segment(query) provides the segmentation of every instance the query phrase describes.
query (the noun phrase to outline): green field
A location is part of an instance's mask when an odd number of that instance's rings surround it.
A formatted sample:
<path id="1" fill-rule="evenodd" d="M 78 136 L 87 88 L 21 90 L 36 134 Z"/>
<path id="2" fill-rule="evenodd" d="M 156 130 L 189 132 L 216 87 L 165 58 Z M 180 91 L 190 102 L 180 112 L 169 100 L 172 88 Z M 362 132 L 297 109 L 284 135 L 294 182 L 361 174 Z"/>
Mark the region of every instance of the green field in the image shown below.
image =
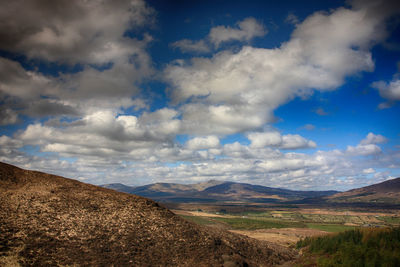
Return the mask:
<path id="1" fill-rule="evenodd" d="M 280 220 L 275 220 L 259 218 L 242 218 L 238 217 L 234 218 L 223 218 L 219 217 L 217 218 L 212 218 L 215 220 L 229 225 L 232 229 L 243 230 L 254 230 L 258 229 L 279 228 L 286 228 L 293 227 L 302 228 L 306 226 L 304 223 L 298 222 L 292 222 Z"/>
<path id="2" fill-rule="evenodd" d="M 357 228 L 354 226 L 348 226 L 340 224 L 330 224 L 308 223 L 293 221 L 280 220 L 264 218 L 256 217 L 249 218 L 237 217 L 204 217 L 196 216 L 180 215 L 184 218 L 200 225 L 221 224 L 226 226 L 231 229 L 238 230 L 255 230 L 259 229 L 282 228 L 307 228 L 316 229 L 328 232 L 339 232 Z"/>
<path id="3" fill-rule="evenodd" d="M 181 217 L 201 225 L 218 224 L 229 229 L 242 230 L 251 230 L 277 228 L 307 228 L 320 230 L 335 233 L 354 229 L 365 226 L 390 227 L 398 226 L 400 223 L 400 217 L 392 216 L 353 215 L 312 214 L 306 214 L 295 211 L 287 210 L 269 210 L 265 211 L 232 213 L 225 213 L 220 217 L 201 217 L 185 215 Z"/>
<path id="4" fill-rule="evenodd" d="M 379 216 L 378 219 L 385 222 L 389 224 L 398 225 L 400 225 L 400 217 L 386 216 Z"/>

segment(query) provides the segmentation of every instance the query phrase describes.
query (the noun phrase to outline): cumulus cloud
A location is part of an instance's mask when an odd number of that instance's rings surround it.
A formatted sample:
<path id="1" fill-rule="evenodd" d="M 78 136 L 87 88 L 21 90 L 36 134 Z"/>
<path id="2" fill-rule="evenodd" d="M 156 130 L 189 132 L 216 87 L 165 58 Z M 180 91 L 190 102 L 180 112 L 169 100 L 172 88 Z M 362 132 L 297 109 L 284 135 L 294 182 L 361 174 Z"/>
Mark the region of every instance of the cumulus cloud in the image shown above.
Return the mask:
<path id="1" fill-rule="evenodd" d="M 346 152 L 350 154 L 351 155 L 361 155 L 363 156 L 374 155 L 378 154 L 382 152 L 379 146 L 378 146 L 374 144 L 369 144 L 365 145 L 357 145 L 356 147 L 352 146 L 348 146 Z"/>
<path id="2" fill-rule="evenodd" d="M 152 154 L 154 147 L 171 147 L 172 138 L 179 132 L 180 121 L 175 119 L 176 111 L 167 109 L 162 109 L 152 113 L 147 113 L 140 117 L 129 115 L 121 115 L 115 114 L 110 111 L 99 111 L 86 115 L 81 119 L 67 124 L 62 128 L 55 127 L 38 124 L 31 124 L 23 131 L 19 133 L 16 139 L 23 141 L 25 145 L 38 145 L 45 152 L 55 152 L 68 157 L 79 155 L 83 155 L 97 157 L 116 156 L 124 158 L 130 158 L 144 159 Z M 162 149 L 158 152 L 162 153 Z"/>
<path id="3" fill-rule="evenodd" d="M 263 24 L 262 24 L 252 17 L 249 17 L 245 19 L 236 23 L 237 27 L 233 28 L 228 26 L 224 26 L 222 25 L 211 28 L 210 32 L 204 39 L 196 41 L 191 40 L 187 39 L 183 39 L 170 44 L 171 47 L 180 49 L 184 53 L 209 53 L 212 49 L 212 45 L 217 49 L 223 43 L 233 41 L 248 42 L 256 37 L 261 37 L 267 34 L 267 31 Z"/>
<path id="4" fill-rule="evenodd" d="M 365 183 L 364 177 L 373 170 L 398 163 L 399 153 L 391 155 L 382 152 L 379 158 L 360 162 L 359 157 L 372 155 L 367 150 L 374 151 L 375 144 L 360 145 L 354 149 L 357 153 L 350 153 L 346 150 L 317 151 L 310 154 L 278 151 L 278 147 L 256 145 L 264 136 L 253 135 L 254 143 L 248 145 L 235 142 L 221 145 L 218 136 L 194 137 L 188 140 L 184 146 L 175 145 L 172 141 L 171 129 L 163 127 L 175 119 L 176 112 L 167 109 L 157 113 L 148 113 L 144 118 L 133 116 L 115 114 L 108 112 L 98 112 L 85 116 L 82 120 L 66 123 L 62 129 L 34 123 L 12 137 L 0 136 L 0 160 L 17 164 L 23 167 L 37 169 L 80 179 L 87 182 L 98 183 L 122 182 L 128 184 L 145 184 L 158 181 L 173 182 L 193 182 L 211 179 L 229 180 L 262 184 L 269 186 L 297 189 L 328 189 L 348 189 Z M 77 158 L 73 163 L 53 157 L 45 158 L 25 154 L 20 149 L 27 145 L 36 147 L 43 152 L 57 153 L 62 157 Z M 277 144 L 284 136 L 275 135 L 276 140 L 268 139 L 269 143 Z M 190 160 L 190 164 L 182 163 L 170 165 L 164 163 Z M 388 175 L 380 173 L 379 179 L 385 179 Z M 349 177 L 345 181 L 339 177 Z"/>
<path id="5" fill-rule="evenodd" d="M 34 71 L 28 71 L 23 68 L 20 63 L 0 57 L 0 100 L 2 104 L 0 111 L 3 115 L 2 125 L 17 123 L 18 114 L 34 117 L 57 115 L 77 115 L 78 113 L 76 109 L 67 103 L 66 99 L 60 101 L 61 91 L 61 87 L 55 78 L 38 73 Z"/>
<path id="6" fill-rule="evenodd" d="M 210 30 L 209 37 L 210 41 L 217 47 L 219 47 L 221 43 L 227 42 L 235 40 L 240 41 L 249 41 L 256 37 L 261 37 L 267 34 L 267 31 L 264 26 L 255 19 L 256 18 L 249 17 L 237 23 L 237 28 L 233 28 L 224 26 L 220 26 L 214 27 Z"/>
<path id="7" fill-rule="evenodd" d="M 334 89 L 343 84 L 345 77 L 361 71 L 372 71 L 374 67 L 370 50 L 372 45 L 382 40 L 385 35 L 384 25 L 385 13 L 374 16 L 366 16 L 369 10 L 360 8 L 354 9 L 340 8 L 329 13 L 318 12 L 310 16 L 300 24 L 298 24 L 289 41 L 274 49 L 255 48 L 246 46 L 237 52 L 225 51 L 216 54 L 211 58 L 193 58 L 187 62 L 180 61 L 171 63 L 164 71 L 165 78 L 172 86 L 172 97 L 175 102 L 191 101 L 182 107 L 183 119 L 190 118 L 187 123 L 191 124 L 190 131 L 198 131 L 202 134 L 224 134 L 256 129 L 274 120 L 273 111 L 278 107 L 296 96 L 307 96 L 315 90 L 325 91 Z M 195 109 L 197 116 L 192 116 Z"/>
<path id="8" fill-rule="evenodd" d="M 346 76 L 363 71 L 372 71 L 374 66 L 369 49 L 385 37 L 383 22 L 388 11 L 373 13 L 380 8 L 355 4 L 353 9 L 340 8 L 326 13 L 318 12 L 297 25 L 289 41 L 274 49 L 257 48 L 246 46 L 234 51 L 221 51 L 209 58 L 193 58 L 189 61 L 177 60 L 165 67 L 164 75 L 171 87 L 172 108 L 146 109 L 147 103 L 140 99 L 140 83 L 153 74 L 151 58 L 146 51 L 152 38 L 147 34 L 133 39 L 124 34 L 132 28 L 136 29 L 154 18 L 152 11 L 142 1 L 116 2 L 62 2 L 57 3 L 11 1 L 0 11 L 0 15 L 11 19 L 0 23 L 0 37 L 8 41 L 0 43 L 0 49 L 24 54 L 29 58 L 73 64 L 80 63 L 82 68 L 73 73 L 60 73 L 57 77 L 45 75 L 34 69 L 25 69 L 20 63 L 0 57 L 0 95 L 2 124 L 15 123 L 20 114 L 36 117 L 57 115 L 46 121 L 36 121 L 10 136 L 0 135 L 0 161 L 10 162 L 28 168 L 43 170 L 98 184 L 118 181 L 129 184 L 145 184 L 158 181 L 193 182 L 215 178 L 299 189 L 347 188 L 362 183 L 366 173 L 384 166 L 399 166 L 399 152 L 388 154 L 377 145 L 385 141 L 385 137 L 371 133 L 355 147 L 351 146 L 344 150 L 312 151 L 306 154 L 290 151 L 301 148 L 316 148 L 316 143 L 296 134 L 283 135 L 273 131 L 260 132 L 274 120 L 273 110 L 295 97 L 309 96 L 315 90 L 325 91 L 334 89 L 342 84 Z M 261 23 L 250 17 L 240 22 L 234 27 L 216 26 L 202 42 L 184 41 L 171 46 L 181 49 L 204 51 L 210 44 L 217 48 L 231 41 L 249 42 L 252 38 L 263 36 L 268 32 Z M 237 142 L 220 144 L 225 134 L 247 133 L 250 144 Z M 175 143 L 176 134 L 188 134 L 192 137 L 183 145 Z M 21 16 L 16 10 L 33 10 Z M 134 116 L 128 110 L 134 108 L 138 111 Z M 388 176 L 381 173 L 380 180 Z M 368 157 L 379 153 L 380 157 Z"/>
<path id="9" fill-rule="evenodd" d="M 63 74 L 58 77 L 46 76 L 36 71 L 27 71 L 18 62 L 0 57 L 0 92 L 0 99 L 3 103 L 2 109 L 8 119 L 3 119 L 3 124 L 8 123 L 15 123 L 17 114 L 22 114 L 30 117 L 51 116 L 70 116 L 75 117 L 100 108 L 107 109 L 115 109 L 133 107 L 131 106 L 146 107 L 137 99 L 132 99 L 133 96 L 138 95 L 139 91 L 136 84 L 146 77 L 152 74 L 153 71 L 150 66 L 151 62 L 148 56 L 143 55 L 129 62 L 117 62 L 110 68 L 106 70 L 99 70 L 90 66 L 86 66 L 82 71 L 71 74 Z"/>
<path id="10" fill-rule="evenodd" d="M 4 5 L 0 12 L 1 21 L 0 26 L 0 49 L 25 55 L 30 59 L 54 62 L 56 64 L 65 63 L 73 65 L 80 63 L 81 69 L 77 71 L 59 73 L 55 76 L 41 74 L 37 69 L 26 70 L 19 62 L 0 57 L 0 100 L 4 105 L 1 112 L 5 114 L 2 124 L 15 123 L 19 113 L 30 117 L 51 116 L 61 116 L 76 117 L 100 108 L 115 110 L 134 107 L 139 102 L 135 98 L 140 91 L 137 85 L 154 73 L 151 60 L 146 50 L 148 43 L 152 41 L 152 37 L 146 33 L 136 39 L 125 34 L 127 30 L 137 29 L 152 22 L 155 12 L 140 0 L 116 2 L 110 1 L 57 1 L 57 3 L 42 1 L 13 1 Z"/>
<path id="11" fill-rule="evenodd" d="M 387 138 L 381 135 L 377 134 L 377 135 L 373 133 L 369 132 L 365 139 L 361 140 L 360 144 L 362 145 L 373 144 L 378 144 L 387 142 L 388 140 Z"/>
<path id="12" fill-rule="evenodd" d="M 0 57 L 0 97 L 4 98 L 8 97 L 26 99 L 38 98 L 42 95 L 54 96 L 57 92 L 57 86 L 53 82 L 51 78 L 37 72 L 33 71 L 28 71 L 23 68 L 20 63 L 15 61 Z"/>
<path id="13" fill-rule="evenodd" d="M 187 141 L 186 144 L 187 148 L 193 150 L 208 149 L 213 148 L 217 148 L 220 146 L 220 142 L 218 137 L 214 136 L 208 136 L 206 137 L 196 137 Z"/>
<path id="14" fill-rule="evenodd" d="M 378 90 L 381 97 L 387 100 L 387 102 L 380 103 L 378 107 L 380 109 L 390 108 L 394 103 L 400 100 L 400 81 L 399 76 L 398 74 L 393 77 L 392 81 L 388 82 L 382 81 L 378 81 L 371 84 L 372 87 Z"/>
<path id="15" fill-rule="evenodd" d="M 247 135 L 248 138 L 251 142 L 250 147 L 255 148 L 259 148 L 267 146 L 271 146 L 278 147 L 284 149 L 289 149 L 310 148 L 315 148 L 316 146 L 315 142 L 308 140 L 301 136 L 296 134 L 294 135 L 290 134 L 282 136 L 279 132 L 272 131 L 274 132 L 251 133 Z"/>
<path id="16" fill-rule="evenodd" d="M 388 100 L 395 101 L 396 101 L 400 100 L 400 80 L 398 79 L 396 79 L 388 83 L 382 82 L 384 81 L 374 83 L 373 86 L 374 87 L 378 89 L 381 96 L 382 97 Z"/>
<path id="17" fill-rule="evenodd" d="M 124 37 L 124 33 L 128 28 L 141 26 L 149 22 L 154 11 L 141 0 L 127 1 L 73 1 L 22 1 L 18 0 L 4 4 L 0 12 L 1 21 L 0 26 L 0 49 L 24 54 L 31 58 L 37 58 L 52 61 L 61 61 L 72 64 L 79 63 L 91 63 L 100 64 L 128 56 L 135 50 L 135 44 L 132 39 Z"/>
<path id="18" fill-rule="evenodd" d="M 287 135 L 282 136 L 282 148 L 287 149 L 309 148 L 314 148 L 316 147 L 316 143 L 314 141 L 308 140 L 301 136 L 296 134 L 294 135 L 289 134 Z"/>

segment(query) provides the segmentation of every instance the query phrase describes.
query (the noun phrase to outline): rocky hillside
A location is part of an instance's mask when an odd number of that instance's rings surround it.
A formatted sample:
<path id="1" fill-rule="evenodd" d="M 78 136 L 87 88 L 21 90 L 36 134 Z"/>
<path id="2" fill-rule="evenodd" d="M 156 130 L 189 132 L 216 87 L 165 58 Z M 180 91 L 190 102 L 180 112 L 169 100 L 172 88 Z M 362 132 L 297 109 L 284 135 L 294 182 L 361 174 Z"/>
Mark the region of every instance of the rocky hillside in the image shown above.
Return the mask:
<path id="1" fill-rule="evenodd" d="M 204 228 L 184 220 L 151 200 L 141 197 L 82 183 L 77 181 L 39 172 L 23 170 L 0 162 L 0 266 L 33 266 L 73 266 L 226 266 L 271 266 L 291 259 L 294 255 L 289 250 L 215 229 Z"/>

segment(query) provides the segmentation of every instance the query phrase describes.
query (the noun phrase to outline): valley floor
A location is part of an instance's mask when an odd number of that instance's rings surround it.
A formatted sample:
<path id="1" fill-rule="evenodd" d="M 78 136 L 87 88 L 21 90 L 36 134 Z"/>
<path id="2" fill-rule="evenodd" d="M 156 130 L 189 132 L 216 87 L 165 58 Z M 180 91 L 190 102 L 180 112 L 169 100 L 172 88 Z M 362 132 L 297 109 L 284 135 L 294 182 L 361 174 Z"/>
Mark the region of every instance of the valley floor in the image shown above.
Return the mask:
<path id="1" fill-rule="evenodd" d="M 262 208 L 258 207 L 254 208 L 250 207 L 245 208 L 234 206 L 230 207 L 214 205 L 207 205 L 183 204 L 173 210 L 174 213 L 198 224 L 227 229 L 232 232 L 250 237 L 256 239 L 270 242 L 288 247 L 294 247 L 299 240 L 307 237 L 327 235 L 333 233 L 353 229 L 372 227 L 377 228 L 400 226 L 400 210 L 370 210 L 366 209 L 360 210 L 330 209 L 310 207 L 300 208 Z"/>

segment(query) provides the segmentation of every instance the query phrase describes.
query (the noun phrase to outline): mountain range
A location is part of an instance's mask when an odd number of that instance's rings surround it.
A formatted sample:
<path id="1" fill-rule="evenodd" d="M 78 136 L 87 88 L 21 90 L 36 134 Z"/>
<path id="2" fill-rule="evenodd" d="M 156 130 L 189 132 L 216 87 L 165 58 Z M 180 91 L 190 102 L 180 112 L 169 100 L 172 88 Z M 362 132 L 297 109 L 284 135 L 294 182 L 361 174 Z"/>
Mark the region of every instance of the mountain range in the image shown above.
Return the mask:
<path id="1" fill-rule="evenodd" d="M 128 193 L 150 198 L 160 202 L 241 202 L 264 203 L 271 203 L 291 201 L 319 197 L 330 196 L 339 192 L 337 191 L 299 191 L 255 185 L 244 183 L 211 180 L 206 182 L 194 184 L 157 183 L 136 187 L 132 187 L 117 183 L 102 185 L 104 187 L 122 192 Z"/>
<path id="2" fill-rule="evenodd" d="M 208 228 L 189 222 L 149 199 L 104 188 L 53 175 L 40 172 L 24 170 L 8 164 L 0 163 L 0 266 L 269 266 L 278 265 L 294 257 L 293 252 L 286 248 L 231 233 L 221 229 Z"/>
<path id="3" fill-rule="evenodd" d="M 206 182 L 194 184 L 158 183 L 135 187 L 128 186 L 118 183 L 103 185 L 101 186 L 123 192 L 150 198 L 158 202 L 183 203 L 193 202 L 200 203 L 233 202 L 240 203 L 335 203 L 339 203 L 400 204 L 400 177 L 377 184 L 342 192 L 332 190 L 328 191 L 300 191 L 268 187 L 235 182 L 211 180 Z"/>

